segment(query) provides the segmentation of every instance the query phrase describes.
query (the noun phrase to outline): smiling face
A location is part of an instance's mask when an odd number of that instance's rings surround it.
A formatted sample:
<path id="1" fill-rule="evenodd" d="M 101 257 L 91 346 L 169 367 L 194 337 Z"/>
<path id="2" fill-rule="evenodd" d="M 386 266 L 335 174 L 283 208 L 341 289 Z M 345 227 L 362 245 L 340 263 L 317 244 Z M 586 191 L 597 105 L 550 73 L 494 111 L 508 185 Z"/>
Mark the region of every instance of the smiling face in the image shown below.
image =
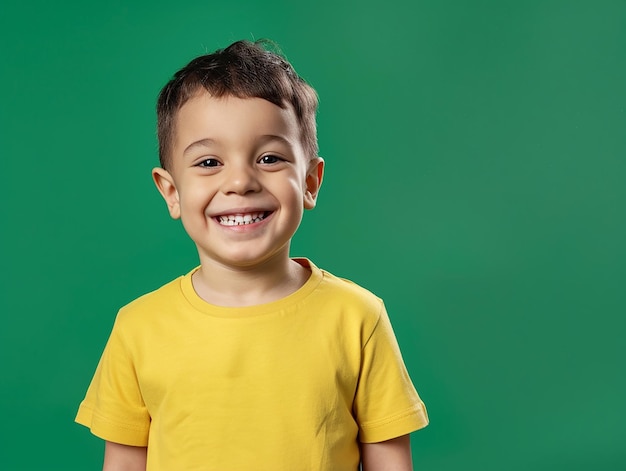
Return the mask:
<path id="1" fill-rule="evenodd" d="M 294 112 L 289 108 L 283 109 L 261 98 L 213 97 L 203 90 L 182 106 L 177 115 L 170 169 L 153 169 L 153 176 L 173 218 L 181 218 L 186 231 L 195 243 L 203 266 L 214 264 L 235 268 L 248 268 L 260 265 L 276 257 L 288 259 L 290 241 L 301 221 L 304 209 L 314 208 L 323 173 L 323 162 L 321 158 L 308 159 L 301 144 L 300 132 Z"/>

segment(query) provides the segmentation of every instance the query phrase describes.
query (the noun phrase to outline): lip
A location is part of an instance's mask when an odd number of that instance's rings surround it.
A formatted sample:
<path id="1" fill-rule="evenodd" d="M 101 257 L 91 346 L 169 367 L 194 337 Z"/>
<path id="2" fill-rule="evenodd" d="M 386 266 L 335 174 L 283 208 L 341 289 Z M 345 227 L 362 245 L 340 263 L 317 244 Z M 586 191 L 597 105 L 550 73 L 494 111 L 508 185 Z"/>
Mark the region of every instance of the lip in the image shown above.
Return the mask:
<path id="1" fill-rule="evenodd" d="M 238 215 L 242 215 L 254 213 L 272 213 L 275 211 L 273 208 L 265 207 L 242 207 L 240 208 L 232 208 L 211 214 L 210 217 L 214 218 L 218 218 L 224 216 L 228 216 L 232 215 L 234 216 Z"/>

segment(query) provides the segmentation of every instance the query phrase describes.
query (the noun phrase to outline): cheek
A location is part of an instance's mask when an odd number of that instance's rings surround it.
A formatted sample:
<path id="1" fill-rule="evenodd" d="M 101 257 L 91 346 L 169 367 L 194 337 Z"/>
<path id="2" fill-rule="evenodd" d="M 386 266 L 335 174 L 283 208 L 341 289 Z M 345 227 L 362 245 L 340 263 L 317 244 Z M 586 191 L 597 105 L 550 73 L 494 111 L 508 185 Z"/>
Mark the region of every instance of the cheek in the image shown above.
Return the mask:
<path id="1" fill-rule="evenodd" d="M 182 185 L 183 190 L 184 198 L 190 201 L 193 200 L 199 200 L 206 199 L 210 191 L 209 185 L 201 180 L 195 179 L 190 179 Z"/>
<path id="2" fill-rule="evenodd" d="M 299 179 L 295 178 L 289 181 L 289 185 L 285 187 L 285 198 L 289 200 L 293 204 L 297 204 L 301 206 L 305 192 L 306 184 Z"/>
<path id="3" fill-rule="evenodd" d="M 200 187 L 186 187 L 184 191 L 179 194 L 179 198 L 182 214 L 187 213 L 188 218 L 193 213 L 203 213 L 210 200 L 210 196 L 206 190 L 205 191 Z"/>

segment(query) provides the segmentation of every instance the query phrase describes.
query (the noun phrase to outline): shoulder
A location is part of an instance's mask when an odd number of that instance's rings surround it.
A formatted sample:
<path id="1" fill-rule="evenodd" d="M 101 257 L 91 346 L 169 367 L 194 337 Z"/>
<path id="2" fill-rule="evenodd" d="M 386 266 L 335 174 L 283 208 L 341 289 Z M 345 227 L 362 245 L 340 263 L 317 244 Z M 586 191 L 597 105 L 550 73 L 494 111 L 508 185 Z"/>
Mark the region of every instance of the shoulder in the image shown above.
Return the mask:
<path id="1" fill-rule="evenodd" d="M 384 311 L 384 305 L 382 299 L 367 289 L 348 279 L 337 276 L 325 270 L 320 270 L 322 275 L 322 280 L 319 285 L 317 291 L 317 297 L 319 301 L 325 305 L 332 306 L 334 310 L 344 313 L 349 319 L 373 326 L 377 323 Z"/>
<path id="2" fill-rule="evenodd" d="M 328 271 L 323 269 L 321 270 L 323 278 L 320 288 L 324 289 L 333 294 L 344 298 L 348 301 L 358 303 L 363 303 L 370 305 L 380 306 L 382 300 L 376 295 L 367 289 L 348 279 L 334 275 Z"/>
<path id="3" fill-rule="evenodd" d="M 165 313 L 172 312 L 172 308 L 180 305 L 183 294 L 181 285 L 183 280 L 188 275 L 180 276 L 174 279 L 158 288 L 135 299 L 121 308 L 118 313 L 116 321 L 117 324 L 124 324 L 147 321 L 156 316 L 161 316 Z"/>

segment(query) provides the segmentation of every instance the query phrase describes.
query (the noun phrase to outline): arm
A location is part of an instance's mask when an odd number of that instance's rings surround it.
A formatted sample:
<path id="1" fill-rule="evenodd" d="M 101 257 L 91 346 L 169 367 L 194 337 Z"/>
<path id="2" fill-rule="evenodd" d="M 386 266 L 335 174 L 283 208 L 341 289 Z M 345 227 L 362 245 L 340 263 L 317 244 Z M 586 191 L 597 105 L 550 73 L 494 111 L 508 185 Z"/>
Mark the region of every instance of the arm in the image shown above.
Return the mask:
<path id="1" fill-rule="evenodd" d="M 140 447 L 124 445 L 112 442 L 106 441 L 104 459 L 103 471 L 146 471 L 147 447 Z"/>
<path id="2" fill-rule="evenodd" d="M 407 434 L 393 439 L 377 443 L 362 443 L 361 450 L 362 467 L 363 471 L 413 471 L 410 443 L 410 435 Z"/>

